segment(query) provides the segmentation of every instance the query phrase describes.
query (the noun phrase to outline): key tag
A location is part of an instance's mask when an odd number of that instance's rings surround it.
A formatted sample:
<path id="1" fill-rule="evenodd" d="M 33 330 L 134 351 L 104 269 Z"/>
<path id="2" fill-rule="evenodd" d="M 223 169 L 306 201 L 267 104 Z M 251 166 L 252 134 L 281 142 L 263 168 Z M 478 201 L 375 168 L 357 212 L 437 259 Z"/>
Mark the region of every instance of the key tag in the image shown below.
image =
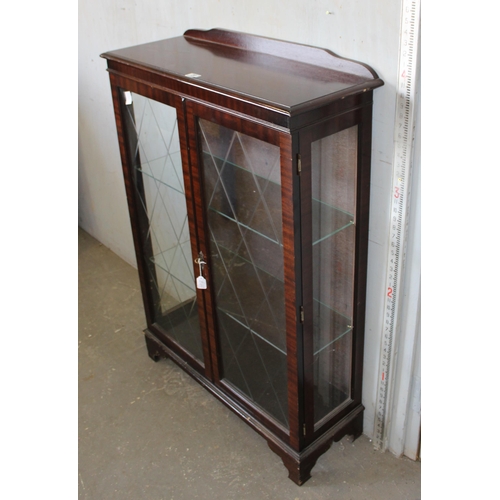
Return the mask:
<path id="1" fill-rule="evenodd" d="M 202 276 L 201 275 L 196 278 L 196 285 L 198 289 L 207 289 L 207 284 L 206 279 Z"/>
<path id="2" fill-rule="evenodd" d="M 199 275 L 196 279 L 196 287 L 199 289 L 207 289 L 207 284 L 206 280 L 203 275 L 203 265 L 207 263 L 202 260 L 202 258 L 195 259 L 195 263 L 198 263 L 199 267 Z"/>

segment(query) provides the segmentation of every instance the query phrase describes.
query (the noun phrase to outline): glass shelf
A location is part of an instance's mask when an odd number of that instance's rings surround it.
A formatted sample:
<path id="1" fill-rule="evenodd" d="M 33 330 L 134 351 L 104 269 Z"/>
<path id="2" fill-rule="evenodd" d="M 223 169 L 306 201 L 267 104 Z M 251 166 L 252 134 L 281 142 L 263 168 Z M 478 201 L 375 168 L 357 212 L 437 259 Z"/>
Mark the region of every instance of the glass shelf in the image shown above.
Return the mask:
<path id="1" fill-rule="evenodd" d="M 205 180 L 210 199 L 206 200 L 208 209 L 216 212 L 230 220 L 239 224 L 244 228 L 252 230 L 278 244 L 282 244 L 281 193 L 281 185 L 232 162 L 204 153 L 203 158 L 204 163 L 212 166 L 213 168 L 205 170 Z"/>
<path id="2" fill-rule="evenodd" d="M 184 192 L 179 189 L 179 187 L 176 187 L 172 185 L 165 181 L 159 179 L 153 175 L 142 169 L 138 168 L 136 169 L 139 173 L 140 172 L 148 177 L 153 180 L 160 183 L 169 188 L 181 194 L 185 194 Z"/>
<path id="3" fill-rule="evenodd" d="M 282 337 L 281 332 L 277 331 L 276 325 L 269 321 L 266 322 L 266 318 L 256 318 L 249 327 L 247 316 L 240 311 L 240 305 L 237 300 L 231 304 L 224 300 L 218 310 L 242 327 L 247 329 L 249 333 L 256 336 L 267 344 L 281 353 L 286 355 L 286 346 Z M 315 300 L 313 307 L 325 309 L 322 315 L 323 321 L 323 328 L 322 335 L 315 331 L 314 338 L 322 338 L 321 345 L 315 346 L 313 354 L 316 360 L 319 354 L 334 350 L 335 344 L 339 341 L 347 334 L 352 331 L 351 320 L 343 316 L 339 313 Z M 328 328 L 324 326 L 325 321 L 329 321 L 337 326 Z M 318 329 L 321 327 L 316 324 L 314 328 Z M 252 290 L 248 290 L 248 294 L 253 294 Z"/>
<path id="4" fill-rule="evenodd" d="M 241 166 L 221 158 L 215 157 L 205 152 L 204 157 L 206 162 L 212 159 L 217 163 L 217 167 L 226 181 L 226 185 L 238 186 L 238 192 L 229 193 L 228 188 L 219 190 L 220 196 L 215 196 L 210 200 L 209 209 L 218 213 L 222 216 L 239 224 L 243 227 L 251 230 L 272 241 L 281 245 L 281 221 L 272 218 L 274 224 L 269 225 L 269 218 L 259 216 L 258 209 L 252 214 L 238 213 L 239 206 L 246 206 L 245 199 L 249 197 L 249 190 L 252 189 L 254 195 L 260 188 L 264 194 L 263 198 L 267 206 L 261 207 L 261 211 L 281 213 L 281 207 L 272 206 L 281 202 L 281 184 L 254 173 Z M 336 234 L 354 223 L 354 215 L 318 200 L 313 199 L 312 203 L 313 221 L 313 245 L 316 245 L 322 241 Z M 254 189 L 256 181 L 259 188 Z"/>
<path id="5" fill-rule="evenodd" d="M 282 284 L 284 284 L 284 279 L 281 275 L 280 277 L 276 276 L 268 270 L 265 269 L 257 265 L 247 258 L 246 258 L 240 254 L 238 254 L 225 247 L 219 243 L 218 247 L 224 251 L 230 253 L 232 256 L 231 261 L 236 257 L 240 259 L 246 264 L 254 265 L 257 270 L 267 274 L 267 275 L 273 279 L 275 279 Z M 215 244 L 215 243 L 212 239 L 212 243 Z"/>
<path id="6" fill-rule="evenodd" d="M 213 206 L 208 206 L 209 228 L 218 235 L 211 238 L 211 245 L 217 246 L 218 252 L 210 258 L 213 266 L 215 258 L 231 264 L 236 263 L 242 268 L 238 275 L 238 283 L 244 286 L 252 281 L 252 277 L 257 273 L 261 276 L 264 272 L 269 279 L 279 282 L 280 291 L 284 289 L 283 265 L 280 258 L 274 266 L 272 257 L 282 255 L 282 243 L 257 229 L 251 220 L 250 225 L 240 222 L 234 215 L 234 206 L 228 203 L 224 212 Z M 350 331 L 351 319 L 315 299 L 313 308 L 319 321 L 315 322 L 314 338 L 322 339 L 320 345 L 315 346 L 314 353 L 318 354 Z M 353 215 L 317 200 L 313 200 L 313 220 L 317 221 L 313 228 L 314 246 L 321 244 L 317 248 L 325 244 L 327 239 L 353 225 Z M 266 325 L 261 325 L 261 329 L 255 326 L 249 329 L 280 352 L 287 352 L 284 340 L 277 340 L 281 337 L 272 325 L 270 331 L 266 331 Z M 235 308 L 226 308 L 225 312 L 235 321 L 239 321 L 241 325 L 246 324 L 245 317 L 252 317 L 243 313 L 240 304 L 235 304 Z M 226 167 L 237 169 L 239 177 L 248 178 L 247 186 L 253 175 L 245 169 L 226 161 Z M 234 296 L 234 290 L 226 286 L 218 296 Z M 322 231 L 326 226 L 335 230 Z M 221 260 L 219 253 L 225 254 Z M 241 286 L 235 283 L 234 287 Z M 222 269 L 221 276 L 225 273 Z M 274 185 L 280 189 L 280 185 Z M 222 164 L 223 160 L 218 159 Z"/>
<path id="7" fill-rule="evenodd" d="M 282 243 L 281 243 L 275 239 L 271 238 L 265 234 L 262 233 L 257 230 L 238 221 L 226 213 L 223 213 L 216 209 L 212 207 L 209 207 L 209 211 L 210 210 L 227 219 L 233 222 L 243 228 L 251 231 L 262 237 L 267 239 L 271 242 L 283 247 Z"/>
<path id="8" fill-rule="evenodd" d="M 236 322 L 242 327 L 247 329 L 250 334 L 254 335 L 260 339 L 265 342 L 270 346 L 277 350 L 284 355 L 286 355 L 286 351 L 281 349 L 276 345 L 269 341 L 269 340 L 259 333 L 251 328 L 250 328 L 239 319 L 231 314 L 229 311 L 226 311 L 221 308 L 218 309 L 225 314 L 231 319 Z"/>
<path id="9" fill-rule="evenodd" d="M 235 162 L 213 155 L 209 152 L 203 150 L 204 162 L 211 158 L 215 160 L 219 169 L 224 165 L 228 165 L 232 168 L 236 168 L 245 172 L 252 176 L 254 176 L 265 183 L 269 182 L 281 188 L 280 176 L 279 171 L 279 165 L 276 165 L 276 173 L 271 172 L 270 177 L 268 178 Z"/>
<path id="10" fill-rule="evenodd" d="M 197 294 L 196 293 L 196 289 L 193 281 L 193 284 L 189 284 L 179 278 L 170 272 L 166 270 L 164 265 L 158 263 L 154 258 L 149 259 L 170 276 L 177 283 L 188 289 L 193 292 L 193 295 Z"/>
<path id="11" fill-rule="evenodd" d="M 172 298 L 167 312 L 157 316 L 156 323 L 162 327 L 168 335 L 184 348 L 195 356 L 198 360 L 203 361 L 203 356 L 202 347 L 199 338 L 199 328 L 198 307 L 195 299 L 187 300 L 181 303 Z"/>
<path id="12" fill-rule="evenodd" d="M 335 207 L 313 198 L 312 203 L 312 215 L 313 225 L 312 229 L 313 233 L 313 246 L 336 234 L 346 228 L 354 224 L 354 215 L 339 209 Z"/>
<path id="13" fill-rule="evenodd" d="M 135 166 L 137 171 L 158 182 L 172 189 L 181 194 L 185 194 L 184 190 L 182 169 L 180 152 L 176 152 L 164 156 L 151 161 L 144 161 L 141 156 L 142 164 L 139 166 Z"/>
<path id="14" fill-rule="evenodd" d="M 168 274 L 173 279 L 184 287 L 192 291 L 194 296 L 196 294 L 196 290 L 194 281 L 194 277 L 192 269 L 186 260 L 185 255 L 191 255 L 190 241 L 187 241 L 172 247 L 151 257 L 150 260 L 159 268 Z"/>
<path id="15" fill-rule="evenodd" d="M 345 316 L 331 307 L 327 306 L 315 298 L 313 301 L 313 313 L 316 320 L 313 326 L 313 337 L 314 341 L 313 352 L 314 356 L 318 355 L 328 347 L 331 346 L 352 330 L 352 319 Z"/>
<path id="16" fill-rule="evenodd" d="M 283 299 L 284 289 L 283 271 L 277 278 L 270 266 L 266 269 L 261 266 L 267 263 L 263 262 L 258 265 L 249 258 L 244 257 L 226 248 L 212 240 L 211 244 L 216 247 L 210 259 L 214 282 L 220 284 L 215 291 L 217 298 L 218 310 L 228 316 L 250 332 L 254 334 L 282 353 L 286 353 L 286 338 L 284 334 L 285 314 Z"/>
<path id="17" fill-rule="evenodd" d="M 279 290 L 281 293 L 284 289 L 284 281 L 254 263 L 250 260 L 218 244 L 216 257 L 211 259 L 212 266 L 215 266 L 214 272 L 218 272 L 217 267 L 222 265 L 220 255 L 234 277 L 235 283 L 227 284 L 216 291 L 220 305 L 219 309 L 241 325 L 248 327 L 248 318 L 252 316 L 252 311 L 246 314 L 243 310 L 249 307 L 248 297 L 254 298 L 260 296 L 260 301 L 265 299 L 261 288 L 268 292 L 266 299 L 273 310 L 278 311 L 283 307 L 280 303 L 272 301 L 272 291 Z M 320 339 L 319 345 L 314 345 L 314 355 L 317 355 L 336 342 L 352 330 L 352 319 L 315 299 L 313 305 L 313 313 L 318 320 L 315 324 L 314 339 Z M 255 318 L 249 328 L 250 332 L 254 334 L 282 353 L 286 353 L 286 347 L 280 331 L 277 331 L 276 325 L 268 315 L 267 319 L 253 312 Z M 247 287 L 252 281 L 252 277 L 258 274 L 258 281 L 261 285 L 258 290 Z M 231 288 L 242 286 L 246 290 L 238 290 L 237 296 Z M 211 245 L 215 245 L 213 239 Z"/>
<path id="18" fill-rule="evenodd" d="M 279 281 L 284 282 L 283 259 L 283 247 L 281 243 L 272 239 L 253 228 L 239 222 L 233 218 L 209 206 L 208 215 L 212 244 L 217 246 L 231 253 L 231 261 L 236 255 L 243 261 L 268 274 Z"/>

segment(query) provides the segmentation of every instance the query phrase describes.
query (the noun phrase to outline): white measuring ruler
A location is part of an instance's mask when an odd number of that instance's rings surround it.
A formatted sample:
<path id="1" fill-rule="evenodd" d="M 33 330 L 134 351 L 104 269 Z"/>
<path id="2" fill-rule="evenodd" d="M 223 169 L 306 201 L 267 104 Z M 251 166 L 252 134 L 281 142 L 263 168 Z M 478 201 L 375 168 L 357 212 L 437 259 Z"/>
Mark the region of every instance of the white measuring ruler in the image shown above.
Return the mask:
<path id="1" fill-rule="evenodd" d="M 397 330 L 406 246 L 407 213 L 409 204 L 409 194 L 414 131 L 415 73 L 415 62 L 417 58 L 420 12 L 420 0 L 402 0 L 400 45 L 394 142 L 393 175 L 392 181 L 390 235 L 385 294 L 381 351 L 380 356 L 374 435 L 374 444 L 377 449 L 385 450 L 387 434 L 387 410 L 391 404 L 393 365 L 393 343 Z"/>

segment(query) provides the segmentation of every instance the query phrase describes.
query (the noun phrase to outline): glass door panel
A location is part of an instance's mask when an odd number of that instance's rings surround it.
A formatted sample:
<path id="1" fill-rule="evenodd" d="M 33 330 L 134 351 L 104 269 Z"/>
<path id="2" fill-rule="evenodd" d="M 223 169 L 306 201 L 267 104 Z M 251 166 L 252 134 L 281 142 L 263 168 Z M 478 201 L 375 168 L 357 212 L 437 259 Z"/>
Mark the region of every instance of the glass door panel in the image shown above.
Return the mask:
<path id="1" fill-rule="evenodd" d="M 202 363 L 203 357 L 201 337 L 193 269 L 193 261 L 189 229 L 176 110 L 172 107 L 131 92 L 132 104 L 126 105 L 125 118 L 128 130 L 135 134 L 129 141 L 135 145 L 132 158 L 134 186 L 138 195 L 144 247 L 143 252 L 146 257 L 149 282 L 154 300 L 154 323 L 162 327 L 165 333 Z"/>
<path id="2" fill-rule="evenodd" d="M 311 171 L 312 192 L 313 278 L 313 358 L 314 380 L 314 421 L 316 425 L 337 408 L 350 399 L 354 278 L 356 183 L 357 153 L 357 125 L 312 142 Z"/>
<path id="3" fill-rule="evenodd" d="M 220 351 L 222 366 L 222 379 L 236 390 L 242 393 L 284 426 L 288 426 L 288 409 L 283 254 L 280 170 L 280 151 L 278 147 L 204 119 L 199 118 L 198 127 L 205 209 L 210 243 L 208 265 L 211 270 L 215 301 L 215 310 L 220 338 Z"/>

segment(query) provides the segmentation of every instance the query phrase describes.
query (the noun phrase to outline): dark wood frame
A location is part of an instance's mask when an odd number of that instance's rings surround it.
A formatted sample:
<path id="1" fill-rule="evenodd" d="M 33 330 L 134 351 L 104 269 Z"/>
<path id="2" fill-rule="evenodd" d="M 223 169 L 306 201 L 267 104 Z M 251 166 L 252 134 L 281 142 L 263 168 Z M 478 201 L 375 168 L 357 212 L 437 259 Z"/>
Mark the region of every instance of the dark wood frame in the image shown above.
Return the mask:
<path id="1" fill-rule="evenodd" d="M 168 356 L 266 439 L 271 449 L 281 457 L 293 481 L 300 485 L 307 480 L 317 459 L 331 444 L 347 434 L 357 437 L 362 433 L 363 411 L 361 400 L 369 208 L 372 103 L 373 89 L 383 84 L 372 69 L 362 64 L 340 58 L 327 50 L 221 30 L 200 31 L 191 29 L 183 37 L 102 54 L 107 59 L 129 210 L 147 323 L 145 336 L 149 354 L 154 361 Z M 202 117 L 280 147 L 283 241 L 284 257 L 288 270 L 285 274 L 285 294 L 289 429 L 283 427 L 221 380 L 219 344 L 209 272 L 207 293 L 197 289 L 197 294 L 204 362 L 200 362 L 170 338 L 154 320 L 154 290 L 148 282 L 148 247 L 141 229 L 145 225 L 135 190 L 133 161 L 134 135 L 124 119 L 125 108 L 122 90 L 129 90 L 173 107 L 177 112 L 192 253 L 208 255 L 207 229 L 198 151 L 197 118 Z M 312 399 L 313 379 L 309 365 L 312 358 L 312 323 L 311 178 L 310 144 L 321 136 L 342 130 L 358 124 L 358 154 L 354 288 L 354 315 L 351 399 L 315 430 Z M 289 88 L 283 84 L 284 101 L 271 100 L 277 89 L 271 89 L 268 95 L 250 95 L 244 91 L 246 82 L 241 83 L 241 88 L 229 89 L 219 82 L 220 75 L 215 73 L 200 81 L 180 73 L 181 69 L 159 66 L 160 60 L 179 47 L 192 51 L 193 64 L 203 65 L 206 52 L 216 55 L 228 71 L 234 71 L 234 64 L 248 68 L 260 78 L 268 77 L 270 69 L 287 74 L 292 81 Z M 331 89 L 323 95 L 317 93 L 302 101 L 297 100 L 305 91 L 294 93 L 293 80 L 295 76 L 316 81 Z M 196 271 L 193 263 L 193 280 Z"/>

